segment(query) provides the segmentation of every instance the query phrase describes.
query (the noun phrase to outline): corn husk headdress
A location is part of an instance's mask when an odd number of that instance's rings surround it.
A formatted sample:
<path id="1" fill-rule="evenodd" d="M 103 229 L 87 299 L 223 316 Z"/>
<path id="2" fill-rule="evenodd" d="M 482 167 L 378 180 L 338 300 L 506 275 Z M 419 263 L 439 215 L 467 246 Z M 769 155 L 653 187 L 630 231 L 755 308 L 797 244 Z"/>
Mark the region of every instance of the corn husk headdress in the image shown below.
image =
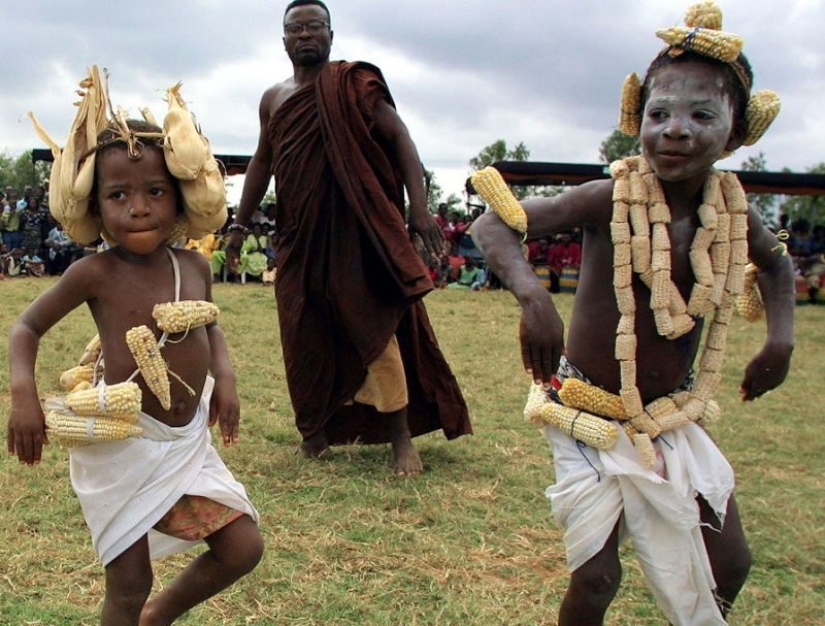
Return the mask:
<path id="1" fill-rule="evenodd" d="M 655 34 L 667 44 L 661 55 L 677 56 L 687 51 L 712 58 L 726 63 L 735 71 L 749 99 L 745 113 L 747 130 L 743 145 L 748 146 L 755 144 L 762 136 L 778 114 L 780 107 L 780 97 L 772 90 L 764 90 L 751 94 L 750 74 L 740 61 L 743 39 L 738 35 L 722 31 L 722 11 L 712 0 L 691 5 L 685 15 L 685 26 L 660 29 Z M 625 78 L 622 90 L 619 131 L 631 136 L 639 136 L 642 116 L 641 92 L 642 82 L 635 72 Z"/>
<path id="2" fill-rule="evenodd" d="M 170 242 L 183 237 L 198 239 L 222 227 L 227 218 L 226 193 L 222 168 L 213 155 L 207 139 L 201 132 L 180 94 L 181 82 L 167 89 L 167 109 L 161 132 L 136 132 L 128 127 L 126 111 L 119 109 L 115 114 L 110 103 L 105 69 L 102 73 L 97 66 L 91 66 L 87 75 L 80 83 L 78 109 L 63 149 L 51 138 L 32 113 L 28 113 L 38 135 L 50 148 L 54 157 L 49 184 L 49 206 L 52 216 L 60 223 L 71 238 L 83 246 L 102 236 L 111 242 L 98 217 L 90 212 L 89 204 L 94 182 L 96 151 L 113 142 L 124 142 L 131 158 L 140 158 L 145 139 L 159 141 L 163 147 L 166 164 L 170 172 L 179 182 L 184 209 Z M 144 108 L 140 112 L 147 123 L 160 127 L 150 111 Z M 114 138 L 100 144 L 97 136 L 108 129 Z"/>

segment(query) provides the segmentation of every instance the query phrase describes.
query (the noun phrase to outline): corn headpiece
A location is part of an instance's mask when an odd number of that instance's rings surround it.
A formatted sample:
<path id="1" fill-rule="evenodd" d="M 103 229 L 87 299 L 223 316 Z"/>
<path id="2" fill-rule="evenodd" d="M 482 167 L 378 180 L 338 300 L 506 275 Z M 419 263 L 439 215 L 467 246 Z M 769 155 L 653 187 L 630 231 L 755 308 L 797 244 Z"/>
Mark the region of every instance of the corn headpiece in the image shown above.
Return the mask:
<path id="1" fill-rule="evenodd" d="M 741 50 L 744 42 L 740 36 L 722 31 L 722 12 L 714 2 L 710 0 L 691 5 L 685 15 L 685 26 L 660 29 L 655 34 L 668 45 L 660 54 L 673 57 L 689 52 L 712 58 L 727 64 L 733 69 L 748 96 L 745 118 L 747 131 L 743 144 L 747 146 L 753 145 L 759 140 L 778 114 L 780 107 L 780 98 L 774 91 L 765 90 L 751 94 L 751 75 L 741 61 Z M 636 73 L 631 73 L 624 81 L 622 90 L 620 114 L 618 129 L 625 134 L 638 137 L 642 116 L 641 92 L 643 83 Z"/>
<path id="2" fill-rule="evenodd" d="M 144 147 L 143 140 L 152 140 L 162 145 L 168 170 L 179 181 L 184 212 L 170 238 L 170 243 L 183 237 L 198 239 L 220 228 L 227 219 L 226 196 L 222 168 L 212 154 L 208 141 L 199 128 L 180 94 L 180 82 L 167 91 L 168 110 L 164 119 L 161 132 L 136 132 L 128 126 L 126 111 L 119 109 L 115 114 L 109 100 L 106 72 L 93 65 L 80 83 L 78 109 L 64 148 L 60 148 L 39 123 L 32 112 L 28 113 L 37 134 L 50 148 L 54 158 L 49 185 L 49 209 L 54 218 L 61 223 L 69 236 L 78 243 L 84 245 L 92 242 L 102 235 L 109 240 L 98 217 L 89 212 L 90 198 L 94 183 L 96 153 L 101 148 L 114 142 L 124 142 L 131 158 L 139 158 Z M 140 109 L 145 122 L 160 128 L 149 109 Z M 99 143 L 99 134 L 108 129 L 111 139 Z"/>

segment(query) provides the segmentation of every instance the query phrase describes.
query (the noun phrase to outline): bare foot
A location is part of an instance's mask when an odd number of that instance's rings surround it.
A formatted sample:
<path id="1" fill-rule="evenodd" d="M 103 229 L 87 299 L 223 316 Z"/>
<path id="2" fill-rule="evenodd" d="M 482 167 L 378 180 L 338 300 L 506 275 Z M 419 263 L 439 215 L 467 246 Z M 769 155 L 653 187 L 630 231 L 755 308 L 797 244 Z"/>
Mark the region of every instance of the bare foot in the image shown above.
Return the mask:
<path id="1" fill-rule="evenodd" d="M 413 476 L 422 473 L 423 469 L 423 463 L 418 452 L 408 437 L 406 440 L 397 441 L 392 443 L 392 447 L 395 464 L 395 471 L 398 476 Z"/>
<path id="2" fill-rule="evenodd" d="M 303 440 L 296 451 L 301 453 L 305 458 L 314 458 L 323 460 L 327 460 L 333 456 L 333 452 L 327 441 L 326 435 L 323 432 Z"/>

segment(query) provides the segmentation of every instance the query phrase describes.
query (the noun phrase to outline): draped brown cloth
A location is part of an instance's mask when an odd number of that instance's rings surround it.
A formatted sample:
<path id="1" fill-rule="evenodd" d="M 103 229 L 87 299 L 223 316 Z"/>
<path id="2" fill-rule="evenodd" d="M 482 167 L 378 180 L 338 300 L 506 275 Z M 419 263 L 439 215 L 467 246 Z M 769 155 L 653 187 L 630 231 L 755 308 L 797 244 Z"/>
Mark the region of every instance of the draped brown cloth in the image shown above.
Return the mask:
<path id="1" fill-rule="evenodd" d="M 287 381 L 298 429 L 305 438 L 325 429 L 330 444 L 388 442 L 388 421 L 370 405 L 346 405 L 366 378 L 366 366 L 383 351 L 392 335 L 397 334 L 409 390 L 408 420 L 413 437 L 439 429 L 450 439 L 472 432 L 465 400 L 437 342 L 421 298 L 433 288 L 421 258 L 411 242 L 404 220 L 404 189 L 392 148 L 371 133 L 373 105 L 382 97 L 395 106 L 378 68 L 365 63 L 332 62 L 327 65 L 314 84 L 298 91 L 280 106 L 267 131 L 274 152 L 273 169 L 277 189 L 276 296 Z"/>

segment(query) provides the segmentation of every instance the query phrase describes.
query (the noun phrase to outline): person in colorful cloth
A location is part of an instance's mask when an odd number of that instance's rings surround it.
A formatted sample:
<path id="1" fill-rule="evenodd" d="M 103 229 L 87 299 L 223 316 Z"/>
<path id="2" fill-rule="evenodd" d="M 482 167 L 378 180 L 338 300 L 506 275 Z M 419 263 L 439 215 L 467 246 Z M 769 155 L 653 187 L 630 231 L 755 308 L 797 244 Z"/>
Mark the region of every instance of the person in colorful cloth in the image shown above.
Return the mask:
<path id="1" fill-rule="evenodd" d="M 409 133 L 399 116 L 379 69 L 364 62 L 328 61 L 333 38 L 328 8 L 319 0 L 296 0 L 287 5 L 284 17 L 284 44 L 293 66 L 293 76 L 265 91 L 260 102 L 260 140 L 248 167 L 239 209 L 229 232 L 226 251 L 230 267 L 238 267 L 244 233 L 274 174 L 277 190 L 275 250 L 278 268 L 275 291 L 287 382 L 304 455 L 322 459 L 330 454 L 332 445 L 358 442 L 366 444 L 391 443 L 396 475 L 419 475 L 424 466 L 411 438 L 440 429 L 449 440 L 472 432 L 467 407 L 457 382 L 438 345 L 421 298 L 434 288 L 426 268 L 409 235 L 419 234 L 428 253 L 435 256 L 444 245 L 440 228 L 427 209 L 423 167 Z M 410 201 L 409 225 L 405 224 L 405 189 Z"/>
<path id="2" fill-rule="evenodd" d="M 510 289 L 522 307 L 520 338 L 523 362 L 535 381 L 524 415 L 541 426 L 552 449 L 556 482 L 546 490 L 556 518 L 563 525 L 571 580 L 559 611 L 559 625 L 600 625 L 620 585 L 621 567 L 618 549 L 621 539 L 630 537 L 648 583 L 667 619 L 676 626 L 722 624 L 749 571 L 751 558 L 735 502 L 733 469 L 703 428 L 719 415 L 713 395 L 720 383 L 727 325 L 743 292 L 748 260 L 759 270 L 757 282 L 767 317 L 767 338 L 761 351 L 747 365 L 740 387 L 743 400 L 754 400 L 782 383 L 788 373 L 793 344 L 793 276 L 790 258 L 748 203 L 735 175 L 714 170 L 714 163 L 743 144 L 750 145 L 760 137 L 778 111 L 778 98 L 771 92 L 751 93 L 753 77 L 737 36 L 721 31 L 721 11 L 711 1 L 690 7 L 686 26 L 657 32 L 668 44 L 652 63 L 643 82 L 633 73 L 625 82 L 620 129 L 641 139 L 642 155 L 611 164 L 612 180 L 593 181 L 553 198 L 496 201 L 493 190 L 502 186 L 495 170 L 474 174 L 473 184 L 496 210 L 478 218 L 473 234 L 490 267 Z M 566 346 L 564 325 L 551 299 L 521 255 L 520 240 L 576 228 L 583 228 L 583 259 Z"/>
<path id="3" fill-rule="evenodd" d="M 40 135 L 51 145 L 56 157 L 52 175 L 50 211 L 77 243 L 85 244 L 102 236 L 110 243 L 107 250 L 72 263 L 56 284 L 35 300 L 12 326 L 9 338 L 11 405 L 7 439 L 9 452 L 29 466 L 41 462 L 42 446 L 54 438 L 69 447 L 70 477 L 107 578 L 101 624 L 166 625 L 253 570 L 262 556 L 263 544 L 257 525 L 259 515 L 212 445 L 209 426 L 218 421 L 224 446 L 238 442 L 239 398 L 225 340 L 219 325 L 206 319 L 169 328 L 154 311 L 156 305 L 204 304 L 211 310 L 211 267 L 200 253 L 170 246 L 184 236 L 197 239 L 214 230 L 226 219 L 225 190 L 216 163 L 188 113 L 171 114 L 178 86 L 169 90 L 170 106 L 165 132 L 153 122 L 86 116 L 87 110 L 110 111 L 104 77 L 95 66 L 81 85 L 85 94 L 69 136 L 78 139 L 61 150 L 34 121 Z M 98 331 L 99 356 L 91 359 L 93 412 L 82 413 L 78 402 L 82 388 L 41 405 L 34 373 L 39 341 L 49 329 L 83 303 L 89 307 Z M 204 542 L 209 547 L 158 593 L 149 599 L 153 581 L 151 560 Z M 126 437 L 95 435 L 121 413 L 124 403 L 135 405 Z M 206 148 L 186 163 L 176 155 L 189 136 Z M 150 344 L 133 343 L 134 332 L 143 332 Z M 80 417 L 82 432 L 67 430 L 66 422 L 76 423 Z M 194 185 L 184 185 L 173 172 L 184 173 Z M 126 400 L 114 390 L 133 390 Z M 86 146 L 87 136 L 98 140 Z M 155 371 L 146 362 L 159 364 Z"/>

